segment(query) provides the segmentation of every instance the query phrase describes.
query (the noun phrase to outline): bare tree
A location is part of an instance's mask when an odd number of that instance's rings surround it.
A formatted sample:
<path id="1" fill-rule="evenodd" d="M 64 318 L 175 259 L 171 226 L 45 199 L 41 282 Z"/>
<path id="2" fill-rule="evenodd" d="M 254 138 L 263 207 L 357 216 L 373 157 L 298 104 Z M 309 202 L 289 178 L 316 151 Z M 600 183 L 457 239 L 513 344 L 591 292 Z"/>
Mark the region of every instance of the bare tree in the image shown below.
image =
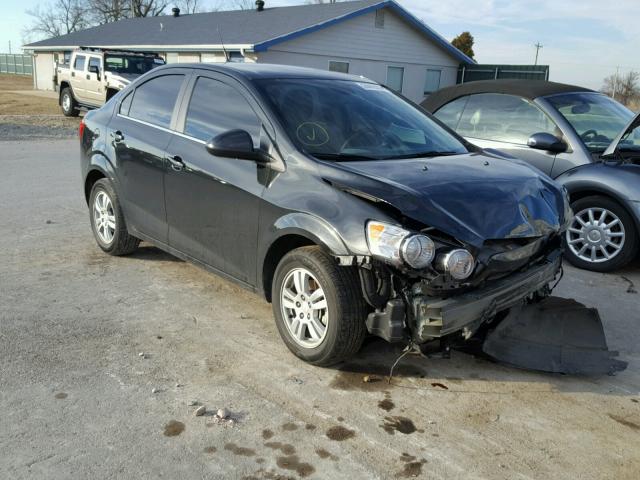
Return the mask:
<path id="1" fill-rule="evenodd" d="M 640 87 L 639 83 L 640 77 L 640 73 L 635 71 L 630 71 L 626 74 L 619 74 L 618 72 L 604 79 L 604 83 L 601 91 L 623 104 L 628 105 L 640 101 Z"/>
<path id="2" fill-rule="evenodd" d="M 232 9 L 237 10 L 252 10 L 256 8 L 256 6 L 254 0 L 232 0 L 231 5 Z"/>
<path id="3" fill-rule="evenodd" d="M 144 17 L 159 16 L 163 14 L 168 5 L 168 0 L 130 0 L 132 11 L 131 17 Z"/>
<path id="4" fill-rule="evenodd" d="M 181 14 L 190 14 L 203 12 L 205 10 L 201 0 L 179 0 L 174 2 L 176 7 L 180 9 Z"/>
<path id="5" fill-rule="evenodd" d="M 99 24 L 103 24 L 120 20 L 130 16 L 130 10 L 131 0 L 88 0 L 89 10 L 94 23 Z"/>
<path id="6" fill-rule="evenodd" d="M 54 0 L 49 3 L 44 5 L 39 5 L 32 9 L 25 12 L 32 18 L 32 22 L 24 28 L 23 37 L 56 37 L 77 31 L 86 28 L 89 24 L 86 13 L 86 5 L 80 0 Z"/>

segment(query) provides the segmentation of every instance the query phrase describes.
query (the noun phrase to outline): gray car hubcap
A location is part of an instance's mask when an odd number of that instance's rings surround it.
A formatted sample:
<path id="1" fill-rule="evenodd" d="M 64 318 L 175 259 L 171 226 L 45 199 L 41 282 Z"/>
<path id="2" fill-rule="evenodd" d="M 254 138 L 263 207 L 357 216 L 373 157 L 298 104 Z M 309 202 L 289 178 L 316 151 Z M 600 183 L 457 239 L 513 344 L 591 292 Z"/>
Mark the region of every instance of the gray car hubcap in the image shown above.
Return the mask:
<path id="1" fill-rule="evenodd" d="M 280 295 L 280 299 L 282 314 L 286 327 L 294 341 L 303 348 L 314 348 L 321 344 L 326 335 L 329 317 L 326 297 L 320 284 L 312 273 L 304 268 L 295 268 L 287 274 L 282 284 Z"/>
<path id="2" fill-rule="evenodd" d="M 116 226 L 116 218 L 111 200 L 105 191 L 99 191 L 94 200 L 93 211 L 94 226 L 97 234 L 102 242 L 108 245 L 112 242 L 115 234 Z"/>
<path id="3" fill-rule="evenodd" d="M 625 229 L 620 219 L 612 212 L 604 208 L 592 207 L 576 213 L 566 234 L 567 243 L 572 253 L 582 260 L 591 263 L 599 263 L 608 261 L 614 258 L 622 251 L 625 241 Z"/>
<path id="4" fill-rule="evenodd" d="M 64 95 L 63 96 L 62 102 L 63 104 L 63 108 L 65 111 L 69 111 L 71 108 L 71 99 L 69 94 L 68 93 Z"/>

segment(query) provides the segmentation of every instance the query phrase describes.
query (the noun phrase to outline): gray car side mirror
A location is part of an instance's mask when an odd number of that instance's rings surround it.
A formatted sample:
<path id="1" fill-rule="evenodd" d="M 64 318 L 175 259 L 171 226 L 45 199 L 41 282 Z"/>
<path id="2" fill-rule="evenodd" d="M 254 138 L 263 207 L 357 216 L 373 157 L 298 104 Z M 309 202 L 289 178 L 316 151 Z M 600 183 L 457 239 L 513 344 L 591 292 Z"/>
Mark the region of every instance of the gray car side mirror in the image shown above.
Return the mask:
<path id="1" fill-rule="evenodd" d="M 541 132 L 533 134 L 529 138 L 527 144 L 530 148 L 547 151 L 555 153 L 560 153 L 567 150 L 567 145 L 564 141 L 549 133 L 545 132 Z"/>

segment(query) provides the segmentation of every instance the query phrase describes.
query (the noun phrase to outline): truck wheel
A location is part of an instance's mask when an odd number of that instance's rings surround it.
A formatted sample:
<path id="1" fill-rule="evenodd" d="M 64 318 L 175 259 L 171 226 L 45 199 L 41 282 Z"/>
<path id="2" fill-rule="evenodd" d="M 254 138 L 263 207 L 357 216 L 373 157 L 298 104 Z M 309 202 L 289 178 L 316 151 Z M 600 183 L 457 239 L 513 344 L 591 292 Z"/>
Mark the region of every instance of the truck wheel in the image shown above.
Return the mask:
<path id="1" fill-rule="evenodd" d="M 574 216 L 565 237 L 566 244 L 565 251 L 565 256 L 570 263 L 579 268 L 600 272 L 608 272 L 622 267 L 634 258 L 637 251 L 637 233 L 632 218 L 621 205 L 609 198 L 602 196 L 589 196 L 576 201 L 571 205 L 574 212 Z"/>
<path id="2" fill-rule="evenodd" d="M 79 111 L 77 108 L 77 104 L 73 96 L 72 92 L 70 88 L 67 87 L 62 90 L 61 95 L 61 104 L 62 110 L 64 115 L 68 117 L 75 117 L 79 115 Z"/>
<path id="3" fill-rule="evenodd" d="M 114 256 L 130 254 L 137 249 L 140 240 L 130 235 L 127 230 L 125 220 L 120 206 L 118 197 L 109 179 L 102 178 L 95 183 L 92 188 L 89 202 L 91 225 L 94 236 L 100 248 L 107 253 Z"/>
<path id="4" fill-rule="evenodd" d="M 355 268 L 338 266 L 334 258 L 316 246 L 295 249 L 284 256 L 276 269 L 272 285 L 273 299 L 273 309 L 277 327 L 284 342 L 294 355 L 314 365 L 327 366 L 334 364 L 351 356 L 359 350 L 366 335 L 365 320 L 367 311 Z"/>

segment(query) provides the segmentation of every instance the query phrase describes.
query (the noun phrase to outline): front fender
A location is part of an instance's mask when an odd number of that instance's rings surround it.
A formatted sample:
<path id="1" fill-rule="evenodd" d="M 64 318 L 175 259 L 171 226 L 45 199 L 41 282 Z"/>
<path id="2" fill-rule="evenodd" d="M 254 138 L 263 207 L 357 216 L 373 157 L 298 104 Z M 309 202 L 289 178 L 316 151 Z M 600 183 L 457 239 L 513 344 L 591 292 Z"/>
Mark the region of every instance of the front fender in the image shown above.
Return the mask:
<path id="1" fill-rule="evenodd" d="M 320 218 L 307 213 L 296 212 L 287 214 L 279 218 L 274 224 L 275 235 L 271 243 L 284 236 L 292 234 L 301 235 L 319 245 L 323 246 L 336 256 L 349 255 L 349 251 L 344 242 L 334 227 Z"/>

